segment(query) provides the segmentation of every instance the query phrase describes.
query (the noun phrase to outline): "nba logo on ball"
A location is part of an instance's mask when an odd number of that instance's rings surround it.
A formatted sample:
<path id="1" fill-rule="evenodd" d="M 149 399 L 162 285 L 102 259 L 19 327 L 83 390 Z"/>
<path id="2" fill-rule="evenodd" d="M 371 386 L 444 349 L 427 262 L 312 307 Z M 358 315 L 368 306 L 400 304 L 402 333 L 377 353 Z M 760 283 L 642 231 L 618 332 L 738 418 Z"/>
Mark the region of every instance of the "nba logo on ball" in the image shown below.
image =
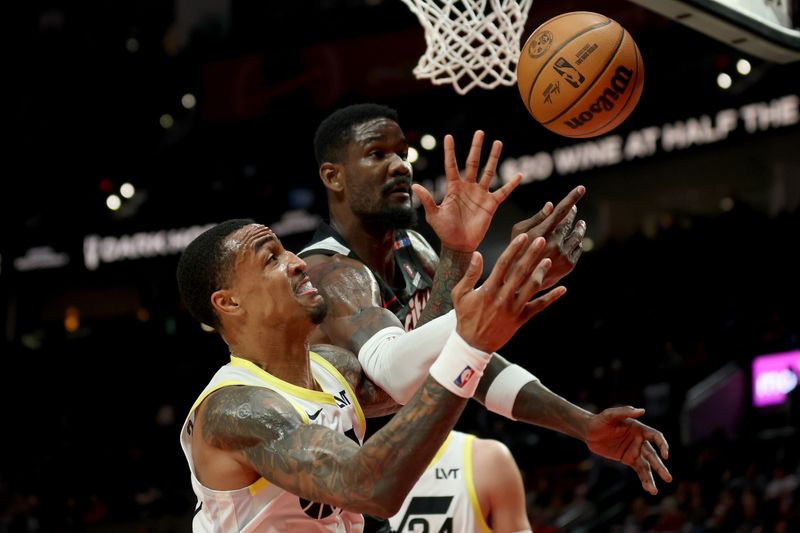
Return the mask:
<path id="1" fill-rule="evenodd" d="M 629 33 L 616 22 L 600 14 L 588 12 L 570 12 L 550 19 L 533 32 L 521 50 L 517 67 L 517 83 L 523 103 L 534 118 L 548 129 L 563 136 L 579 138 L 594 137 L 611 131 L 624 121 L 634 109 L 641 95 L 644 78 L 644 69 L 640 52 Z"/>

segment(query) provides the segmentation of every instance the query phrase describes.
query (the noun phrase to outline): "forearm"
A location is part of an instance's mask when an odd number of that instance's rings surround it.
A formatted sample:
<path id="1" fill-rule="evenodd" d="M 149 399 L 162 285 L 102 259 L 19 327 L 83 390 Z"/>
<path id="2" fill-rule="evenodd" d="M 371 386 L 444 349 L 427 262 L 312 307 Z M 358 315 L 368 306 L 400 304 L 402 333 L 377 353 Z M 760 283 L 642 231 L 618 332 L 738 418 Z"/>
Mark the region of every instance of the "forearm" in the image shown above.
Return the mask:
<path id="1" fill-rule="evenodd" d="M 462 412 L 468 398 L 472 397 L 491 355 L 474 348 L 454 332 L 450 336 L 435 364 L 430 368 L 428 377 L 411 399 L 387 425 L 370 438 L 353 458 L 355 462 L 348 470 L 367 485 L 367 490 L 347 496 L 347 501 L 359 501 L 364 511 L 383 516 L 390 516 L 398 510 L 408 492 L 428 465 Z M 355 480 L 349 484 L 354 487 L 360 486 Z"/>
<path id="2" fill-rule="evenodd" d="M 450 392 L 430 375 L 406 406 L 360 448 L 346 435 L 321 425 L 302 423 L 289 404 L 281 401 L 277 408 L 260 409 L 265 403 L 254 401 L 248 391 L 228 393 L 229 403 L 218 407 L 220 423 L 208 418 L 203 428 L 215 427 L 217 433 L 209 436 L 215 447 L 230 450 L 239 450 L 252 468 L 273 483 L 303 498 L 358 512 L 386 516 L 394 514 L 402 503 L 404 497 L 425 469 L 462 412 L 467 399 Z M 229 387 L 233 389 L 249 389 L 255 387 Z"/>
<path id="3" fill-rule="evenodd" d="M 422 325 L 437 317 L 442 315 L 453 309 L 453 304 L 451 298 L 451 291 L 461 278 L 468 267 L 472 252 L 461 252 L 443 247 L 439 259 L 433 280 L 430 298 L 420 316 L 418 324 Z"/>
<path id="4" fill-rule="evenodd" d="M 456 312 L 452 311 L 432 321 L 409 332 L 405 332 L 399 327 L 385 328 L 374 335 L 358 350 L 358 358 L 365 374 L 370 380 L 386 392 L 397 402 L 401 404 L 407 403 L 426 378 L 429 368 L 437 358 L 456 325 Z"/>
<path id="5" fill-rule="evenodd" d="M 513 419 L 560 432 L 586 442 L 587 425 L 593 414 L 568 401 L 550 390 L 537 379 L 532 379 L 519 390 L 513 403 L 512 414 Z M 485 404 L 488 390 L 495 379 L 510 363 L 498 354 L 494 354 L 484 373 L 484 377 L 479 384 L 475 396 L 478 401 Z"/>
<path id="6" fill-rule="evenodd" d="M 407 405 L 393 417 L 390 422 L 366 442 L 357 457 L 358 464 L 353 467 L 354 471 L 368 473 L 362 481 L 370 487 L 356 495 L 353 491 L 345 497 L 353 505 L 357 505 L 361 512 L 387 517 L 396 513 L 408 493 L 426 468 L 462 412 L 467 400 L 450 393 L 429 376 Z"/>

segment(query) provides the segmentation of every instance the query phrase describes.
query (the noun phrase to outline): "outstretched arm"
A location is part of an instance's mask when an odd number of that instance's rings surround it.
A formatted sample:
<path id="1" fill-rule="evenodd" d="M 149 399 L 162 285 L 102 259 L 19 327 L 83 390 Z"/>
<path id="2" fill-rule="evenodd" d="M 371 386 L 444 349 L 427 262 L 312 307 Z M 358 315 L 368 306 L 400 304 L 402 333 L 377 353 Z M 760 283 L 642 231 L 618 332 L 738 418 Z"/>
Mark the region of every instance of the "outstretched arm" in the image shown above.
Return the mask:
<path id="1" fill-rule="evenodd" d="M 663 433 L 636 420 L 644 414 L 644 409 L 636 409 L 629 406 L 606 409 L 598 414 L 594 414 L 579 407 L 551 391 L 537 379 L 532 379 L 523 386 L 513 399 L 512 418 L 531 424 L 561 432 L 583 441 L 592 452 L 603 457 L 623 463 L 632 468 L 637 474 L 644 490 L 652 494 L 657 494 L 653 471 L 667 483 L 673 478 L 661 460 L 669 457 L 669 447 Z M 476 399 L 486 404 L 487 390 L 492 387 L 499 374 L 511 364 L 495 353 L 476 392 Z"/>

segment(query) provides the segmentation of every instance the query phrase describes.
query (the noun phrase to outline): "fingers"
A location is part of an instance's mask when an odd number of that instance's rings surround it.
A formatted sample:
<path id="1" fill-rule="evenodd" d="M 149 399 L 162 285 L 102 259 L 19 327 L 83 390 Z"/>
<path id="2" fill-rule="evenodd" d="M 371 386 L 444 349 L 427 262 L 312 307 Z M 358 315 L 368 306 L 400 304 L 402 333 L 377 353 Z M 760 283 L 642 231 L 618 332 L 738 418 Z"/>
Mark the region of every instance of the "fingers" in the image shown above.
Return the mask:
<path id="1" fill-rule="evenodd" d="M 635 463 L 634 468 L 641 482 L 643 489 L 652 495 L 656 495 L 658 492 L 650 467 L 650 465 L 644 457 L 641 454 Z"/>
<path id="2" fill-rule="evenodd" d="M 546 258 L 541 260 L 532 273 L 528 276 L 524 283 L 519 289 L 518 294 L 519 294 L 520 306 L 526 305 L 535 294 L 541 290 L 543 280 L 552 265 L 552 260 Z"/>
<path id="3" fill-rule="evenodd" d="M 444 149 L 444 161 L 446 177 L 448 181 L 459 180 L 459 168 L 456 160 L 454 140 L 453 136 L 448 134 L 444 136 L 444 141 L 443 145 Z"/>
<path id="4" fill-rule="evenodd" d="M 568 236 L 571 233 L 575 218 L 577 214 L 577 207 L 572 206 L 567 214 L 562 219 L 553 232 L 559 237 L 559 240 L 563 242 Z M 552 220 L 557 220 L 554 216 Z"/>
<path id="5" fill-rule="evenodd" d="M 483 267 L 483 260 L 481 254 L 476 251 L 472 253 L 467 270 L 457 284 L 453 288 L 451 292 L 451 297 L 455 303 L 464 295 L 474 289 L 482 273 Z"/>
<path id="6" fill-rule="evenodd" d="M 542 312 L 553 303 L 562 297 L 567 291 L 566 287 L 562 286 L 554 288 L 543 295 L 525 304 L 524 314 L 522 314 L 524 322 L 526 322 L 536 315 Z"/>
<path id="7" fill-rule="evenodd" d="M 496 174 L 497 167 L 502 150 L 502 142 L 494 141 L 482 175 L 479 182 L 477 178 L 480 167 L 481 151 L 485 136 L 483 130 L 476 130 L 473 136 L 472 143 L 466 160 L 464 181 L 479 183 L 484 189 L 488 190 Z M 445 174 L 448 180 L 460 179 L 460 174 L 455 152 L 455 144 L 453 136 L 448 134 L 444 139 Z M 516 183 L 511 189 L 516 187 Z"/>
<path id="8" fill-rule="evenodd" d="M 466 160 L 465 181 L 470 182 L 475 182 L 477 177 L 478 172 L 480 165 L 481 150 L 484 138 L 484 132 L 481 130 L 476 130 L 473 136 L 472 142 L 469 153 Z"/>
<path id="9" fill-rule="evenodd" d="M 520 233 L 525 233 L 542 223 L 552 212 L 554 208 L 552 202 L 547 201 L 539 212 L 535 213 L 534 215 L 515 224 L 512 229 L 512 238 Z"/>
<path id="10" fill-rule="evenodd" d="M 528 240 L 527 234 L 520 234 L 509 244 L 500 256 L 486 281 L 482 287 L 485 290 L 496 292 L 503 286 L 508 270 L 515 262 Z"/>
<path id="11" fill-rule="evenodd" d="M 430 216 L 436 211 L 437 207 L 434 199 L 431 193 L 422 185 L 415 183 L 412 186 L 412 190 L 417 196 L 425 211 L 426 216 Z"/>
<path id="12" fill-rule="evenodd" d="M 493 142 L 491 151 L 489 156 L 480 181 L 480 185 L 486 190 L 488 190 L 495 175 L 497 166 L 503 146 L 501 141 L 497 140 Z"/>
<path id="13" fill-rule="evenodd" d="M 659 431 L 642 424 L 648 431 L 646 436 L 647 440 L 653 442 L 658 448 L 663 459 L 669 459 L 669 446 L 663 434 Z"/>
<path id="14" fill-rule="evenodd" d="M 645 414 L 645 409 L 641 408 L 635 408 L 631 406 L 620 406 L 604 409 L 600 414 L 605 418 L 607 423 L 612 424 L 616 424 L 627 418 L 639 418 Z"/>
<path id="15" fill-rule="evenodd" d="M 649 465 L 650 468 L 656 471 L 660 478 L 667 482 L 671 482 L 673 477 L 658 455 L 650 442 L 646 441 L 645 442 L 642 448 L 642 455 Z"/>
<path id="16" fill-rule="evenodd" d="M 506 183 L 500 188 L 492 193 L 496 200 L 498 204 L 502 203 L 520 183 L 522 176 L 521 174 L 517 174 L 512 180 Z"/>
<path id="17" fill-rule="evenodd" d="M 567 214 L 575 208 L 577 203 L 585 194 L 585 186 L 579 185 L 569 192 L 556 206 L 553 212 L 554 216 L 552 217 L 557 221 L 563 219 Z"/>
<path id="18" fill-rule="evenodd" d="M 565 239 L 572 226 L 572 222 L 577 212 L 576 204 L 582 198 L 585 193 L 585 187 L 581 186 L 577 186 L 560 201 L 557 206 L 553 207 L 552 203 L 547 202 L 540 212 L 530 218 L 517 223 L 512 230 L 512 237 L 521 232 L 527 232 L 541 225 L 536 234 L 548 236 L 557 228 L 561 233 Z"/>
<path id="19" fill-rule="evenodd" d="M 517 312 L 534 294 L 530 292 L 534 286 L 537 292 L 546 272 L 552 264 L 550 260 L 541 260 L 546 242 L 544 238 L 540 237 L 534 240 L 524 251 L 521 257 L 512 265 L 498 296 L 505 300 L 517 296 L 509 301 L 518 302 L 514 307 Z"/>
<path id="20" fill-rule="evenodd" d="M 580 256 L 582 252 L 582 244 L 586 229 L 586 223 L 582 220 L 578 220 L 573 230 L 566 239 L 562 245 L 562 249 L 566 254 L 567 258 L 574 264 Z"/>

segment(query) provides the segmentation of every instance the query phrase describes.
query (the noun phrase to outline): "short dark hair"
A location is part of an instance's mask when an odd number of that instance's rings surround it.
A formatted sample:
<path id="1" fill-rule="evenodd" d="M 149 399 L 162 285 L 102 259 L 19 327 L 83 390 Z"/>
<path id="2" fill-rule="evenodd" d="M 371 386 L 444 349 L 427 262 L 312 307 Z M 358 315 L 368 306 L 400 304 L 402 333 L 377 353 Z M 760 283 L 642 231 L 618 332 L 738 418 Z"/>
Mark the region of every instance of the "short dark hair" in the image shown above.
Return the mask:
<path id="1" fill-rule="evenodd" d="M 316 131 L 314 139 L 315 156 L 319 166 L 326 162 L 341 162 L 343 156 L 341 151 L 352 141 L 353 127 L 376 118 L 386 118 L 398 123 L 398 115 L 396 110 L 383 105 L 371 103 L 362 103 L 341 108 L 335 111 L 322 121 Z"/>
<path id="2" fill-rule="evenodd" d="M 220 327 L 220 322 L 211 304 L 210 297 L 216 291 L 225 287 L 229 282 L 234 255 L 233 251 L 226 248 L 224 244 L 228 236 L 244 226 L 256 223 L 250 219 L 231 219 L 214 226 L 195 238 L 186 248 L 180 257 L 177 269 L 177 280 L 180 296 L 192 316 L 201 322 L 216 329 Z"/>

